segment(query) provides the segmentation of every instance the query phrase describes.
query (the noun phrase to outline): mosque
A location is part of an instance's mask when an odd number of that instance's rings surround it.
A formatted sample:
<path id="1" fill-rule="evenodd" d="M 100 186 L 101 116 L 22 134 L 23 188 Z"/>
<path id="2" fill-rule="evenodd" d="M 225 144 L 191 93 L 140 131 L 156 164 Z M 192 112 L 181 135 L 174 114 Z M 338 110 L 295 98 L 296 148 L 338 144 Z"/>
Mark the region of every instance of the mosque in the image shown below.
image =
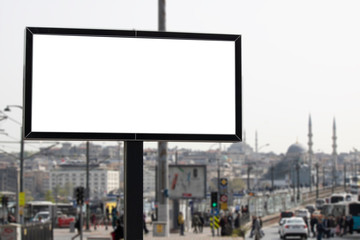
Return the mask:
<path id="1" fill-rule="evenodd" d="M 297 142 L 289 146 L 284 158 L 275 165 L 274 166 L 274 178 L 275 186 L 297 186 L 298 182 L 300 186 L 314 186 L 316 183 L 316 177 L 315 165 L 313 161 L 313 152 L 312 148 L 313 144 L 312 139 L 312 127 L 311 116 L 309 116 L 308 133 L 308 148 L 304 145 Z M 333 123 L 333 136 L 332 138 L 333 142 L 332 146 L 333 150 L 332 154 L 333 164 L 333 171 L 337 171 L 337 157 L 336 146 L 337 148 L 336 139 L 336 124 L 334 118 Z M 271 178 L 271 172 L 270 171 L 263 177 L 269 181 Z"/>

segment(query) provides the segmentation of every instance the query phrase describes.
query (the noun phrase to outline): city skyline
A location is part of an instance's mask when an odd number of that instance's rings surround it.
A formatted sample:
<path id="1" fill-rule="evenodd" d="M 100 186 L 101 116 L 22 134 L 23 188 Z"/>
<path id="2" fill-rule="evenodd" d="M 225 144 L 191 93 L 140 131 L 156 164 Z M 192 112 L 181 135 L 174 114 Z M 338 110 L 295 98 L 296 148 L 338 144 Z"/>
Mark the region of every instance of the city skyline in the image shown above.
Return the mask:
<path id="1" fill-rule="evenodd" d="M 255 148 L 255 132 L 258 131 L 258 146 L 270 145 L 259 150 L 266 152 L 286 153 L 288 147 L 297 141 L 307 147 L 308 119 L 310 113 L 312 118 L 313 148 L 314 153 L 321 152 L 332 153 L 332 126 L 334 117 L 337 125 L 338 153 L 351 151 L 355 148 L 360 149 L 359 121 L 360 115 L 356 111 L 356 103 L 360 102 L 357 80 L 360 76 L 359 64 L 360 48 L 357 43 L 360 39 L 360 32 L 355 30 L 360 19 L 357 10 L 360 4 L 355 1 L 292 1 L 277 0 L 273 1 L 228 1 L 226 5 L 219 1 L 184 1 L 167 1 L 166 10 L 166 31 L 198 32 L 242 34 L 243 90 L 243 128 L 246 132 L 246 142 Z M 26 26 L 153 30 L 157 30 L 157 1 L 110 1 L 106 4 L 84 1 L 64 1 L 54 4 L 42 0 L 32 1 L 10 2 L 0 1 L 0 66 L 0 82 L 0 111 L 8 105 L 22 105 L 23 33 Z M 0 121 L 0 129 L 4 129 L 11 136 L 0 135 L 0 141 L 20 140 L 20 126 L 12 121 Z M 170 143 L 169 147 L 183 147 L 202 150 L 218 148 L 212 143 Z M 21 122 L 21 114 L 18 108 L 6 114 L 17 121 Z M 0 143 L 1 147 L 13 151 L 19 149 L 18 145 Z M 156 143 L 145 143 L 144 147 L 156 147 Z M 32 149 L 31 145 L 37 145 L 29 143 L 26 148 Z M 227 143 L 222 146 L 231 145 Z"/>

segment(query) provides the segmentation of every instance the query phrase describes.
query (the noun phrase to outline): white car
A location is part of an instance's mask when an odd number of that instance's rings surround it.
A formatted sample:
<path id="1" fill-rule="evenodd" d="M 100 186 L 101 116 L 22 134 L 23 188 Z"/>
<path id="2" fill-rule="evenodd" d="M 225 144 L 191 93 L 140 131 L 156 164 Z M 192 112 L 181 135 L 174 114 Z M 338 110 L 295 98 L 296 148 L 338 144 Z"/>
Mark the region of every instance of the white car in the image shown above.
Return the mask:
<path id="1" fill-rule="evenodd" d="M 281 239 L 286 239 L 286 237 L 298 236 L 302 238 L 303 239 L 307 239 L 308 235 L 308 228 L 303 219 L 304 218 L 298 217 L 293 217 L 289 218 L 286 218 L 281 221 L 281 224 L 279 230 L 279 234 Z"/>
<path id="2" fill-rule="evenodd" d="M 319 210 L 321 210 L 323 206 L 326 202 L 324 199 L 317 199 L 315 203 L 316 208 Z"/>
<path id="3" fill-rule="evenodd" d="M 31 221 L 34 222 L 42 222 L 42 223 L 50 221 L 50 216 L 49 212 L 45 211 L 40 211 L 42 212 L 38 212 Z"/>

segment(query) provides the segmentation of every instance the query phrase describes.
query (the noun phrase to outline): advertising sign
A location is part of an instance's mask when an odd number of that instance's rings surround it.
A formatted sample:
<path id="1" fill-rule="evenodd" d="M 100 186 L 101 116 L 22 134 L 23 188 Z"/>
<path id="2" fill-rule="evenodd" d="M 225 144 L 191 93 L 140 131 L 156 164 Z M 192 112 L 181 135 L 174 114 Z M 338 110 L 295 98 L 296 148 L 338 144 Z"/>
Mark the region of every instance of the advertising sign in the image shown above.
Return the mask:
<path id="1" fill-rule="evenodd" d="M 191 199 L 196 198 L 201 199 L 206 198 L 206 165 L 169 165 L 169 197 L 172 199 Z"/>
<path id="2" fill-rule="evenodd" d="M 185 140 L 192 141 L 241 141 L 241 105 L 241 35 L 217 34 L 161 32 L 142 31 L 52 28 L 29 27 L 26 31 L 25 82 L 25 98 L 24 103 L 25 119 L 24 134 L 26 139 L 97 139 L 135 141 Z"/>

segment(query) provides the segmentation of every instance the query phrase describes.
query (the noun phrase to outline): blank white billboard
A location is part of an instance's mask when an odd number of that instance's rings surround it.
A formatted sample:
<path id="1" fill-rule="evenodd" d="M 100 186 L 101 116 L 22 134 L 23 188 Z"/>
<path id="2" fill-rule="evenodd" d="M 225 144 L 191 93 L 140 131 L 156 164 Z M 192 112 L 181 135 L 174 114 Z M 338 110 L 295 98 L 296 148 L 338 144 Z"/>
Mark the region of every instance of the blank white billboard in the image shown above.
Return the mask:
<path id="1" fill-rule="evenodd" d="M 26 123 L 25 138 L 115 138 L 127 140 L 157 140 L 173 138 L 177 140 L 216 140 L 239 140 L 238 132 L 241 127 L 241 107 L 238 106 L 241 92 L 236 86 L 241 87 L 236 76 L 237 60 L 235 35 L 225 35 L 230 39 L 210 39 L 219 35 L 199 35 L 185 34 L 175 36 L 154 32 L 118 31 L 28 28 L 27 35 L 25 118 Z"/>

